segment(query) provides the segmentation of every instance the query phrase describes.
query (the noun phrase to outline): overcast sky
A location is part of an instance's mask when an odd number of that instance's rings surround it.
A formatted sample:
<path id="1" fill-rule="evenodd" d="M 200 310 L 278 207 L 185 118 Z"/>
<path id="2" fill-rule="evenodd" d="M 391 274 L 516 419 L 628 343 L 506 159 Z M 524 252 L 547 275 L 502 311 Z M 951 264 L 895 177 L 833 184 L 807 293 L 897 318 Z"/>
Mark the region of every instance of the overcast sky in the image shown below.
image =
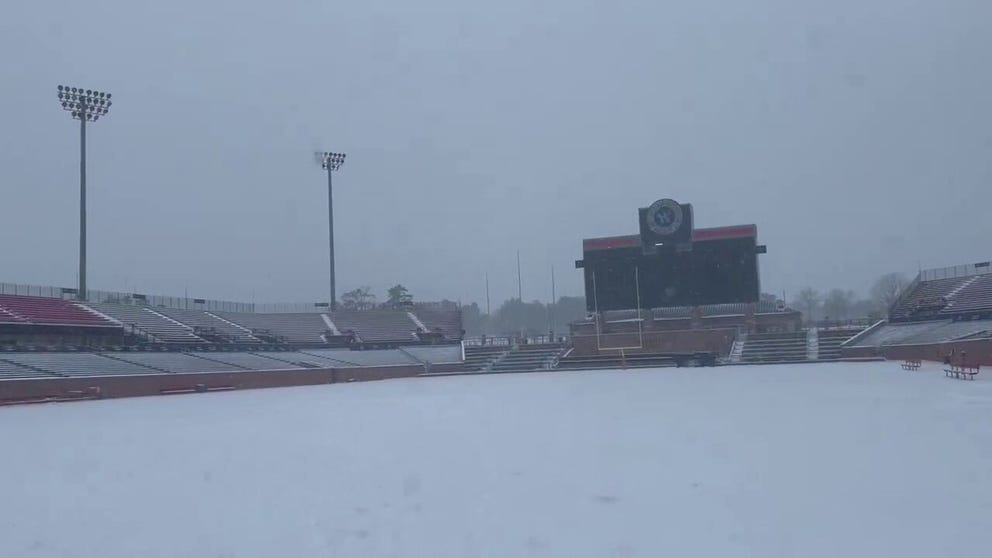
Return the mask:
<path id="1" fill-rule="evenodd" d="M 137 1 L 5 2 L 0 23 L 0 99 L 4 108 L 0 143 L 0 281 L 67 286 L 76 283 L 78 219 L 78 127 L 56 102 L 57 83 L 112 91 L 113 111 L 89 129 L 90 288 L 273 302 L 326 300 L 327 238 L 326 179 L 311 157 L 319 149 L 347 151 L 347 163 L 335 177 L 338 292 L 368 283 L 382 297 L 387 286 L 402 281 L 417 298 L 485 301 L 484 276 L 489 273 L 493 301 L 516 295 L 516 249 L 522 254 L 524 299 L 549 298 L 551 266 L 556 268 L 559 294 L 581 294 L 581 238 L 637 232 L 636 209 L 664 196 L 693 203 L 697 227 L 755 222 L 768 254 L 761 257 L 762 290 L 791 295 L 806 285 L 866 290 L 872 279 L 885 272 L 987 260 L 992 236 L 992 1 L 916 0 L 619 2 L 567 0 L 498 2 L 371 0 L 357 2 Z"/>

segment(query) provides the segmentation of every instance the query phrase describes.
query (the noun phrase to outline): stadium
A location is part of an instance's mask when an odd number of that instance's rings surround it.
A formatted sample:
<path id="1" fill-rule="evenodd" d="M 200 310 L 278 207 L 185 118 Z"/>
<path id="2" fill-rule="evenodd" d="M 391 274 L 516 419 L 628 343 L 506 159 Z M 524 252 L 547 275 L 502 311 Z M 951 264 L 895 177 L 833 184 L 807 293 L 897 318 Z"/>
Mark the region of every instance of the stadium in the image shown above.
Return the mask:
<path id="1" fill-rule="evenodd" d="M 0 544 L 4 555 L 160 555 L 390 555 L 462 556 L 484 547 L 498 555 L 547 552 L 565 556 L 635 555 L 636 551 L 726 554 L 748 549 L 782 555 L 781 528 L 806 555 L 872 554 L 918 556 L 967 551 L 981 542 L 982 499 L 974 499 L 975 479 L 990 487 L 972 439 L 984 436 L 990 400 L 980 366 L 992 357 L 992 276 L 988 262 L 920 272 L 876 324 L 817 327 L 785 304 L 760 299 L 759 256 L 766 253 L 754 224 L 694 229 L 692 206 L 663 198 L 638 211 L 639 234 L 584 239 L 576 268 L 583 274 L 587 315 L 570 323 L 568 335 L 467 336 L 458 304 L 405 301 L 355 310 L 328 303 L 262 304 L 0 283 L 0 411 L 0 436 L 13 451 L 6 468 L 27 483 L 0 484 L 19 512 L 0 514 L 0 524 L 17 525 Z M 55 448 L 67 455 L 50 481 L 39 479 L 36 464 L 53 458 Z M 804 474 L 841 454 L 855 459 L 838 461 L 811 489 Z M 113 515 L 114 534 L 95 516 L 69 521 L 91 507 Z M 809 525 L 827 523 L 844 536 L 825 541 Z M 857 514 L 841 513 L 853 505 L 874 517 L 869 529 Z M 933 451 L 960 461 L 953 476 Z M 923 508 L 901 505 L 907 493 L 927 501 Z M 246 500 L 241 492 L 251 485 L 265 495 Z M 939 441 L 936 448 L 917 444 L 920 435 Z M 579 534 L 572 527 L 591 523 L 601 528 Z M 196 501 L 199 514 L 174 514 Z M 152 508 L 136 502 L 130 492 L 153 500 Z M 712 537 L 711 526 L 730 530 L 725 537 Z M 68 524 L 54 532 L 47 516 Z M 922 534 L 907 540 L 907 526 Z"/>
<path id="2" fill-rule="evenodd" d="M 649 367 L 821 362 L 839 360 L 887 359 L 905 361 L 929 360 L 976 371 L 992 357 L 992 274 L 988 262 L 920 272 L 888 309 L 888 318 L 867 326 L 805 327 L 801 313 L 780 303 L 760 300 L 759 256 L 768 250 L 758 242 L 756 224 L 694 229 L 692 205 L 663 199 L 639 210 L 640 234 L 582 240 L 583 259 L 575 261 L 584 276 L 587 317 L 570 323 L 568 335 L 467 337 L 457 303 L 403 303 L 360 310 L 335 308 L 325 303 L 268 305 L 90 290 L 86 300 L 78 300 L 80 289 L 0 284 L 0 402 L 9 403 L 84 399 L 343 382 L 401 377 Z"/>
<path id="3" fill-rule="evenodd" d="M 89 4 L 29 2 L 10 5 L 0 41 L 6 112 L 0 161 L 0 485 L 0 558 L 539 557 L 971 557 L 992 549 L 992 263 L 987 252 L 992 173 L 986 75 L 992 3 L 913 3 L 892 11 L 873 3 L 770 3 L 426 2 L 131 3 L 112 0 Z"/>

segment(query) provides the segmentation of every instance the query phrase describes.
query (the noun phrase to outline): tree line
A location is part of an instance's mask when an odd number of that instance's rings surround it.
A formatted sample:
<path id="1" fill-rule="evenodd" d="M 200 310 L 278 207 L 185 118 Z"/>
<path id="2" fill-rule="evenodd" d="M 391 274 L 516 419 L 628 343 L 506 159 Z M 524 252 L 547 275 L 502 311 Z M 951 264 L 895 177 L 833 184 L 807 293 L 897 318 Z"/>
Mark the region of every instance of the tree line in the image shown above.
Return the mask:
<path id="1" fill-rule="evenodd" d="M 548 304 L 539 301 L 523 302 L 515 297 L 502 303 L 493 314 L 486 314 L 476 303 L 460 306 L 463 314 L 463 326 L 468 336 L 491 335 L 546 335 L 552 332 L 559 335 L 567 333 L 569 323 L 585 317 L 586 313 L 584 297 L 561 296 L 556 303 Z M 402 284 L 398 284 L 388 289 L 385 301 L 380 303 L 370 286 L 361 286 L 343 293 L 340 298 L 339 308 L 343 310 L 363 311 L 385 308 L 399 308 L 412 305 L 414 301 L 414 295 Z M 454 301 L 442 300 L 441 304 L 457 305 Z"/>
<path id="2" fill-rule="evenodd" d="M 462 306 L 463 326 L 468 336 L 491 335 L 518 335 L 523 334 L 528 336 L 547 335 L 553 332 L 556 336 L 568 333 L 568 323 L 584 318 L 587 314 L 584 296 L 562 296 L 554 303 L 546 304 L 537 300 L 525 302 L 518 298 L 512 298 L 504 302 L 491 314 L 484 313 L 476 303 Z"/>
<path id="3" fill-rule="evenodd" d="M 505 301 L 491 314 L 484 313 L 476 302 L 461 306 L 464 328 L 468 336 L 491 335 L 545 335 L 552 332 L 559 334 L 567 333 L 569 323 L 583 318 L 588 314 L 583 296 L 562 296 L 554 303 L 546 303 L 536 300 L 526 302 L 514 297 Z M 887 273 L 876 280 L 869 289 L 867 297 L 860 297 L 852 290 L 835 288 L 822 292 L 809 286 L 800 290 L 788 305 L 801 312 L 806 322 L 843 321 L 858 319 L 876 320 L 885 318 L 888 310 L 909 284 L 907 277 L 900 273 Z M 384 303 L 378 303 L 375 295 L 367 285 L 342 293 L 340 307 L 346 310 L 362 310 L 408 306 L 414 303 L 414 297 L 401 283 L 388 289 Z M 773 295 L 762 293 L 762 301 L 780 302 L 779 298 Z"/>
<path id="4" fill-rule="evenodd" d="M 370 310 L 379 308 L 408 306 L 413 304 L 413 296 L 406 287 L 401 284 L 398 284 L 388 289 L 386 301 L 381 304 L 377 303 L 376 296 L 369 286 L 361 286 L 346 292 L 341 295 L 340 308 L 346 310 Z"/>
<path id="5" fill-rule="evenodd" d="M 865 318 L 873 322 L 885 318 L 889 309 L 909 284 L 907 277 L 900 273 L 887 273 L 876 280 L 869 289 L 867 297 L 859 297 L 854 291 L 837 288 L 822 292 L 808 286 L 800 290 L 790 305 L 801 312 L 806 322 L 833 321 L 843 321 Z"/>

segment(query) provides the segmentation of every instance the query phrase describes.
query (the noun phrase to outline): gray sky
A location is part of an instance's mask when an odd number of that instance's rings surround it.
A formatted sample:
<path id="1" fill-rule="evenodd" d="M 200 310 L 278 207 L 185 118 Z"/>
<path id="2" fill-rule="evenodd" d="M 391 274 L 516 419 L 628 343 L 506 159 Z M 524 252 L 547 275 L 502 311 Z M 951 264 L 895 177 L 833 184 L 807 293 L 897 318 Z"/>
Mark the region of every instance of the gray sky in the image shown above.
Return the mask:
<path id="1" fill-rule="evenodd" d="M 697 227 L 755 222 L 769 253 L 761 258 L 762 290 L 791 295 L 804 285 L 864 289 L 883 272 L 988 260 L 992 235 L 991 3 L 983 0 L 596 2 L 574 0 L 485 2 L 378 0 L 342 3 L 310 1 L 6 2 L 0 22 L 0 98 L 5 108 L 0 139 L 0 281 L 72 285 L 77 277 L 78 127 L 57 104 L 55 85 L 64 83 L 113 92 L 113 112 L 89 129 L 90 287 L 240 300 L 303 301 L 326 299 L 326 184 L 310 153 L 318 149 L 347 151 L 347 162 L 335 180 L 339 291 L 368 283 L 383 297 L 386 286 L 401 281 L 420 299 L 484 300 L 484 274 L 489 271 L 493 301 L 516 295 L 515 250 L 522 251 L 524 299 L 550 297 L 550 267 L 556 267 L 560 294 L 580 294 L 581 237 L 637 232 L 636 208 L 663 196 L 694 204 Z"/>

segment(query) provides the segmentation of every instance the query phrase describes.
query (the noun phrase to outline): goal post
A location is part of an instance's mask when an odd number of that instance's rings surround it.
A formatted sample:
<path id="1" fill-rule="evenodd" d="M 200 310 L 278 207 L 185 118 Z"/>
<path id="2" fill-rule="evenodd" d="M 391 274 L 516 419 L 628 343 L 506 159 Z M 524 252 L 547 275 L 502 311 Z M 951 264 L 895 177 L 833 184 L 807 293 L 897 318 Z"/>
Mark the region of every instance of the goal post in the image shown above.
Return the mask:
<path id="1" fill-rule="evenodd" d="M 595 329 L 597 341 L 597 352 L 612 351 L 619 351 L 622 356 L 624 351 L 637 350 L 643 350 L 643 320 L 641 306 L 639 280 L 639 270 L 636 265 L 633 271 L 634 275 L 635 289 L 635 298 L 637 333 L 637 345 L 622 345 L 614 346 L 604 345 L 604 336 L 608 344 L 608 337 L 615 334 L 604 333 L 600 325 L 600 321 L 603 317 L 599 310 L 598 303 L 598 289 L 595 269 L 592 274 L 595 321 Z"/>

